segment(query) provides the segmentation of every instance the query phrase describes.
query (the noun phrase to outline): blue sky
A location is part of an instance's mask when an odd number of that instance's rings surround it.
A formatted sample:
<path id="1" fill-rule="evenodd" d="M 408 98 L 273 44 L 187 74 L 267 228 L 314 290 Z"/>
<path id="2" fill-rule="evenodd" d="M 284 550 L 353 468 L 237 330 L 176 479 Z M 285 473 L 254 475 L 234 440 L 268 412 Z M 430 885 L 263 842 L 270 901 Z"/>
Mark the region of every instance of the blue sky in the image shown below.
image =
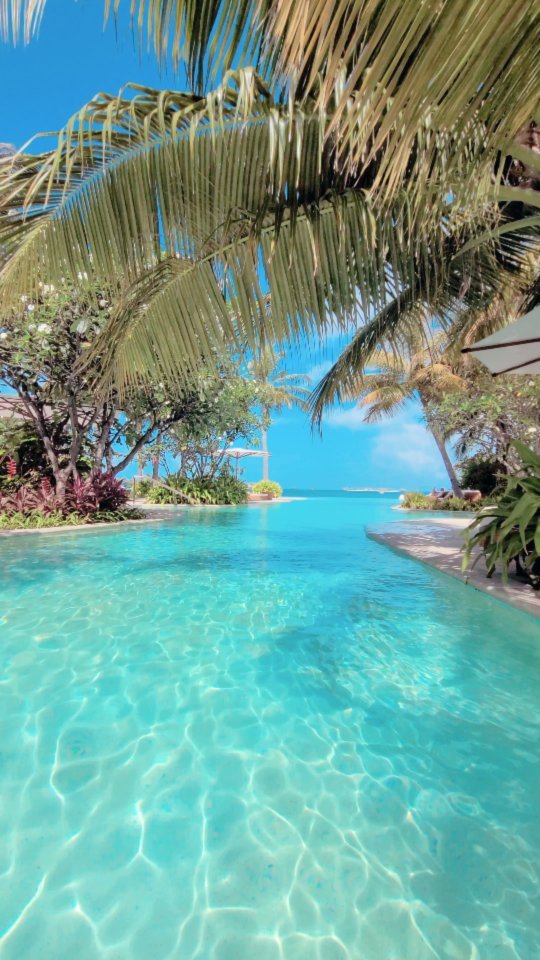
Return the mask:
<path id="1" fill-rule="evenodd" d="M 102 0 L 49 0 L 39 38 L 28 47 L 0 47 L 0 140 L 20 147 L 36 133 L 58 129 L 85 102 L 101 91 L 115 93 L 128 81 L 155 87 L 185 87 L 183 80 L 160 72 L 151 55 L 139 51 L 136 41 L 127 29 L 116 31 L 112 22 L 103 31 Z M 313 434 L 306 416 L 298 411 L 286 410 L 276 416 L 270 432 L 271 475 L 288 487 L 338 488 L 344 486 L 381 486 L 395 488 L 428 488 L 447 481 L 435 445 L 421 423 L 417 406 L 412 402 L 398 417 L 374 426 L 363 424 L 363 411 L 353 407 L 331 411 L 323 427 L 323 438 Z M 335 340 L 316 346 L 308 356 L 291 357 L 291 366 L 310 375 L 315 381 L 338 351 L 339 343 Z M 259 479 L 261 460 L 246 462 L 245 479 Z"/>

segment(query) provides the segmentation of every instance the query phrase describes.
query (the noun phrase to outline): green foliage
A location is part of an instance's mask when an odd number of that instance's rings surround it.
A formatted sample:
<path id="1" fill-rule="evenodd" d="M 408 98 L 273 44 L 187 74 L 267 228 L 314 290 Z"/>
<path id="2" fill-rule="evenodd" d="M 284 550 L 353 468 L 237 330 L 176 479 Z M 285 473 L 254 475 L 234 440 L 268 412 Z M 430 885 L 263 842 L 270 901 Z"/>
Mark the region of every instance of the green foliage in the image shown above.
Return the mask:
<path id="1" fill-rule="evenodd" d="M 166 486 L 159 484 L 153 485 L 146 494 L 146 501 L 151 504 L 175 504 L 185 502 L 185 498 L 180 495 L 185 491 L 181 491 L 174 478 L 168 478 Z"/>
<path id="2" fill-rule="evenodd" d="M 283 490 L 280 484 L 274 481 L 266 480 L 261 480 L 253 485 L 252 490 L 253 492 L 262 494 L 267 493 L 272 494 L 275 498 L 279 498 L 283 495 Z"/>
<path id="3" fill-rule="evenodd" d="M 461 485 L 463 489 L 471 489 L 478 490 L 484 495 L 491 495 L 497 488 L 501 486 L 501 476 L 504 472 L 504 466 L 500 462 L 491 459 L 473 458 L 463 464 L 461 471 Z"/>
<path id="4" fill-rule="evenodd" d="M 20 483 L 21 478 L 35 472 L 41 476 L 48 475 L 48 466 L 41 441 L 32 423 L 15 417 L 0 417 L 0 487 L 6 484 L 11 485 L 13 481 L 7 475 L 5 467 L 7 459 L 13 457 L 17 467 L 17 474 L 15 479 Z"/>
<path id="5" fill-rule="evenodd" d="M 222 366 L 220 377 L 201 377 L 201 403 L 198 417 L 190 417 L 175 425 L 168 432 L 166 450 L 179 460 L 179 475 L 192 479 L 212 478 L 227 471 L 227 458 L 218 454 L 241 439 L 243 445 L 253 441 L 261 425 L 261 418 L 252 409 L 260 403 L 257 385 L 237 373 L 239 365 L 232 362 Z"/>
<path id="6" fill-rule="evenodd" d="M 14 312 L 0 321 L 0 378 L 13 392 L 16 416 L 0 421 L 0 471 L 2 458 L 14 456 L 19 477 L 33 471 L 56 481 L 63 470 L 81 474 L 113 464 L 116 474 L 125 468 L 136 452 L 142 464 L 163 452 L 163 435 L 175 424 L 181 423 L 182 438 L 199 437 L 207 431 L 223 432 L 244 425 L 251 415 L 250 404 L 254 404 L 254 390 L 238 374 L 232 363 L 212 376 L 203 368 L 191 383 L 183 386 L 160 379 L 150 385 L 137 384 L 120 396 L 113 390 L 95 389 L 103 374 L 102 356 L 95 352 L 96 342 L 113 309 L 113 299 L 95 284 L 84 281 L 80 290 L 70 287 L 59 290 L 40 284 L 34 298 L 24 295 Z M 74 416 L 78 420 L 75 438 L 72 429 Z"/>
<path id="7" fill-rule="evenodd" d="M 154 485 L 151 479 L 144 479 L 136 482 L 134 488 L 134 493 L 136 497 L 147 497 L 152 489 L 153 489 Z"/>
<path id="8" fill-rule="evenodd" d="M 68 527 L 78 525 L 93 525 L 143 519 L 145 514 L 140 511 L 133 509 L 124 509 L 117 511 L 101 511 L 92 515 L 83 515 L 76 513 L 71 513 L 66 516 L 60 513 L 51 513 L 46 515 L 39 511 L 34 511 L 28 514 L 19 512 L 9 515 L 0 513 L 0 530 L 13 530 L 40 529 L 60 527 Z"/>
<path id="9" fill-rule="evenodd" d="M 445 439 L 452 439 L 460 459 L 472 456 L 496 461 L 506 465 L 514 473 L 519 467 L 519 460 L 511 443 L 514 439 L 533 447 L 540 439 L 540 377 L 504 376 L 494 379 L 478 367 L 473 369 L 467 379 L 466 389 L 456 393 L 447 393 L 431 404 L 429 410 L 430 420 Z"/>
<path id="10" fill-rule="evenodd" d="M 412 510 L 426 511 L 465 512 L 477 512 L 482 505 L 481 503 L 474 503 L 454 496 L 443 499 L 436 499 L 418 492 L 409 492 L 404 495 L 404 499 L 401 504 L 402 508 Z"/>
<path id="11" fill-rule="evenodd" d="M 463 563 L 464 571 L 470 566 L 473 549 L 479 547 L 485 559 L 489 577 L 500 566 L 503 578 L 507 579 L 510 563 L 515 562 L 518 573 L 523 574 L 535 589 L 540 589 L 540 457 L 524 444 L 516 440 L 513 445 L 520 459 L 521 467 L 519 474 L 511 476 L 498 503 L 484 511 L 476 519 L 470 527 L 477 532 L 468 534 Z"/>
<path id="12" fill-rule="evenodd" d="M 463 240 L 472 238 L 498 216 L 497 206 L 482 202 L 480 211 L 464 202 L 464 193 L 475 192 L 478 163 L 490 174 L 495 155 L 487 161 L 483 136 L 473 133 L 455 142 L 449 130 L 434 137 L 431 118 L 421 108 L 406 151 L 398 151 L 408 177 L 396 181 L 382 204 L 380 190 L 386 179 L 383 144 L 395 122 L 403 136 L 402 103 L 381 92 L 383 100 L 373 114 L 374 81 L 368 78 L 369 95 L 359 109 L 348 110 L 343 140 L 337 132 L 334 109 L 320 110 L 320 89 L 314 97 L 284 98 L 251 69 L 227 74 L 221 87 L 198 100 L 188 93 L 124 87 L 118 97 L 102 94 L 80 110 L 59 136 L 55 150 L 38 155 L 23 155 L 19 163 L 7 165 L 0 189 L 10 200 L 12 212 L 0 232 L 10 257 L 3 271 L 2 312 L 12 309 L 22 293 L 33 293 L 39 275 L 56 284 L 88 274 L 98 282 L 123 281 L 121 294 L 100 339 L 102 369 L 123 388 L 149 378 L 183 383 L 224 349 L 268 341 L 298 340 L 313 331 L 348 326 L 361 304 L 364 315 L 379 314 L 376 332 L 371 326 L 370 343 L 377 344 L 395 329 L 392 321 L 380 315 L 390 296 L 408 292 L 414 302 L 419 286 L 440 295 L 440 309 L 454 309 L 456 296 L 485 289 L 496 265 L 486 251 L 482 256 L 487 279 L 479 283 L 479 257 L 463 254 Z M 350 168 L 343 153 L 358 135 L 362 140 L 361 163 Z M 266 288 L 272 294 L 272 318 L 266 317 Z M 457 274 L 466 271 L 467 285 L 453 283 Z M 372 115 L 378 129 L 364 140 Z M 111 215 L 111 210 L 130 210 L 128 219 Z M 427 264 L 434 264 L 429 284 L 424 283 Z"/>
<path id="13" fill-rule="evenodd" d="M 245 503 L 247 499 L 247 488 L 246 484 L 225 472 L 216 478 L 191 479 L 183 477 L 174 477 L 167 479 L 167 486 L 155 485 L 147 496 L 147 502 L 157 504 L 170 504 L 185 501 L 199 504 L 218 505 L 229 505 Z"/>

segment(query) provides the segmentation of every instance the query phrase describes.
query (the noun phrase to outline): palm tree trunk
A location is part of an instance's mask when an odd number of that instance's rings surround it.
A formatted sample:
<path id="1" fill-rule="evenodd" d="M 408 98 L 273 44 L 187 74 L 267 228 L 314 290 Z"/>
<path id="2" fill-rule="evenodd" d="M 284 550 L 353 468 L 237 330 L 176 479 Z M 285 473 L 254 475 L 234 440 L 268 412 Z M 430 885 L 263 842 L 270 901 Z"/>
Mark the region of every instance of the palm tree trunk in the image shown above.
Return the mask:
<path id="1" fill-rule="evenodd" d="M 450 481 L 451 486 L 454 496 L 462 498 L 462 491 L 452 463 L 448 454 L 445 443 L 435 426 L 430 422 L 430 418 L 428 412 L 427 398 L 423 396 L 421 390 L 418 390 L 419 398 L 424 412 L 426 424 L 433 437 L 445 466 L 446 471 Z"/>
<path id="2" fill-rule="evenodd" d="M 438 433 L 428 424 L 430 430 L 443 460 L 450 482 L 453 492 L 456 497 L 462 497 L 462 491 L 453 465 L 450 459 L 444 442 Z"/>
<path id="3" fill-rule="evenodd" d="M 269 462 L 267 439 L 267 428 L 266 424 L 268 416 L 268 412 L 265 406 L 262 409 L 262 422 L 261 435 L 263 458 L 263 480 L 269 480 Z"/>

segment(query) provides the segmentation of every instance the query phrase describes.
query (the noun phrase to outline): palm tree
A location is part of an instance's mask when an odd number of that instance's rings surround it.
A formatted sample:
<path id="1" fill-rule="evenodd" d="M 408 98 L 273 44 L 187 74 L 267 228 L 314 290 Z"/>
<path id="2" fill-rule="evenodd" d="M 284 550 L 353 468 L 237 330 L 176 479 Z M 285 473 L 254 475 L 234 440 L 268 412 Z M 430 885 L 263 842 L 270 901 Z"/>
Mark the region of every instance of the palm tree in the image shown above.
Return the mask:
<path id="1" fill-rule="evenodd" d="M 116 307 L 96 349 L 104 367 L 120 387 L 146 379 L 189 379 L 226 345 L 258 342 L 266 286 L 272 297 L 272 317 L 262 320 L 267 341 L 292 340 L 377 315 L 379 341 L 388 329 L 383 311 L 390 297 L 417 299 L 426 280 L 448 305 L 456 296 L 449 286 L 456 270 L 467 277 L 467 289 L 498 283 L 492 248 L 464 249 L 497 213 L 496 205 L 462 208 L 462 184 L 477 183 L 479 153 L 470 142 L 461 159 L 460 177 L 453 184 L 446 173 L 456 147 L 450 135 L 442 141 L 428 181 L 421 180 L 429 129 L 419 131 L 410 158 L 414 188 L 394 190 L 391 202 L 374 188 L 372 166 L 354 170 L 343 164 L 330 132 L 334 115 L 318 108 L 316 99 L 286 102 L 276 99 L 252 70 L 228 75 L 225 85 L 206 97 L 139 88 L 125 90 L 117 97 L 102 95 L 82 109 L 59 136 L 57 149 L 42 154 L 0 158 L 0 245 L 9 256 L 0 274 L 0 306 L 6 314 L 43 279 L 56 285 L 88 275 L 114 287 Z M 356 113 L 359 131 L 364 117 Z"/>
<path id="2" fill-rule="evenodd" d="M 278 92 L 302 99 L 316 98 L 317 108 L 333 114 L 328 136 L 333 137 L 345 163 L 371 169 L 372 181 L 390 197 L 398 185 L 415 185 L 409 160 L 418 148 L 417 135 L 429 119 L 429 130 L 423 148 L 422 179 L 429 178 L 443 141 L 451 132 L 457 142 L 470 139 L 472 123 L 480 125 L 476 132 L 482 143 L 480 167 L 491 173 L 495 153 L 507 146 L 535 115 L 540 74 L 537 52 L 540 45 L 540 11 L 534 0 L 509 7 L 507 0 L 425 0 L 420 4 L 415 0 L 348 0 L 338 3 L 333 0 L 170 0 L 148 4 L 148 0 L 130 0 L 132 21 L 142 42 L 145 33 L 159 61 L 172 59 L 174 66 L 186 61 L 192 89 L 199 92 L 221 72 L 235 65 L 256 67 L 267 84 L 273 83 Z M 0 36 L 16 39 L 22 34 L 27 42 L 38 29 L 46 4 L 45 0 L 0 0 Z M 104 0 L 105 13 L 127 6 L 127 0 Z M 458 150 L 449 166 L 459 170 L 463 153 Z"/>
<path id="3" fill-rule="evenodd" d="M 263 480 L 269 480 L 269 460 L 267 434 L 272 410 L 280 411 L 285 407 L 291 408 L 294 404 L 306 410 L 306 401 L 309 395 L 308 383 L 310 379 L 304 375 L 287 373 L 280 365 L 286 354 L 276 352 L 272 347 L 266 346 L 260 350 L 257 356 L 249 362 L 248 367 L 249 377 L 259 386 L 259 395 L 261 399 L 261 443 L 263 454 Z"/>
<path id="4" fill-rule="evenodd" d="M 372 320 L 359 328 L 330 369 L 313 391 L 309 402 L 313 423 L 320 428 L 325 411 L 336 404 L 357 396 L 368 361 L 371 368 L 382 356 L 393 353 L 397 361 L 410 359 L 411 352 L 417 355 L 429 349 L 425 330 L 431 331 L 431 342 L 434 334 L 438 355 L 443 350 L 446 360 L 451 356 L 451 368 L 459 373 L 461 368 L 460 350 L 489 335 L 540 304 L 540 251 L 534 235 L 527 238 L 519 221 L 514 224 L 514 231 L 501 234 L 497 255 L 493 264 L 489 257 L 484 261 L 482 247 L 477 250 L 478 261 L 476 273 L 470 272 L 466 261 L 458 256 L 453 258 L 442 295 L 437 288 L 437 262 L 429 264 Z M 523 242 L 519 264 L 515 261 L 515 248 Z M 433 358 L 433 341 L 429 347 Z"/>
<path id="5" fill-rule="evenodd" d="M 440 334 L 429 343 L 415 331 L 409 337 L 405 348 L 399 354 L 386 350 L 379 350 L 372 355 L 373 372 L 367 372 L 358 378 L 356 389 L 351 390 L 347 399 L 357 399 L 366 409 L 365 422 L 376 422 L 384 417 L 394 415 L 412 398 L 417 398 L 420 402 L 427 426 L 433 436 L 446 470 L 455 496 L 462 496 L 460 485 L 444 441 L 430 417 L 430 403 L 451 391 L 465 389 L 465 382 L 459 373 L 464 362 L 454 359 L 446 348 L 446 340 Z"/>
<path id="6" fill-rule="evenodd" d="M 533 116 L 540 77 L 540 16 L 533 10 L 508 11 L 507 0 L 471 0 L 470 4 L 431 0 L 419 5 L 411 0 L 348 0 L 347 4 L 316 0 L 170 0 L 150 5 L 134 0 L 131 11 L 145 22 L 159 57 L 187 58 L 195 94 L 126 87 L 119 96 L 102 95 L 82 109 L 60 134 L 56 151 L 0 159 L 0 246 L 10 257 L 1 272 L 0 306 L 5 312 L 42 276 L 57 282 L 89 273 L 116 286 L 117 306 L 97 350 L 110 376 L 120 385 L 151 377 L 188 378 L 226 343 L 256 343 L 264 277 L 273 297 L 272 322 L 266 330 L 278 342 L 325 330 L 331 324 L 376 318 L 379 342 L 392 327 L 385 309 L 390 298 L 416 299 L 428 274 L 448 311 L 455 292 L 445 295 L 457 262 L 468 286 L 481 279 L 474 244 L 499 217 L 497 185 L 508 180 L 504 158 Z M 45 0 L 0 0 L 0 26 L 5 34 L 32 33 L 43 13 Z M 210 71 L 234 63 L 256 62 L 260 76 L 250 67 L 226 74 L 222 85 L 204 97 L 201 91 Z M 516 173 L 518 186 L 529 185 L 529 176 Z"/>

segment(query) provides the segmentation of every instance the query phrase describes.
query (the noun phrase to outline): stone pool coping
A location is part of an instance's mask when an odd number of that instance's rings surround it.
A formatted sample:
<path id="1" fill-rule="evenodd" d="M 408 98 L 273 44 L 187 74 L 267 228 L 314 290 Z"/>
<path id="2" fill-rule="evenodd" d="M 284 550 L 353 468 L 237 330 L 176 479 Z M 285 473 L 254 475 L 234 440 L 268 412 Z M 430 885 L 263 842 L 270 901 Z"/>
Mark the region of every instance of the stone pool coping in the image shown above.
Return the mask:
<path id="1" fill-rule="evenodd" d="M 470 517 L 423 518 L 401 521 L 376 528 L 365 528 L 369 537 L 413 559 L 432 567 L 458 580 L 463 584 L 483 592 L 536 618 L 540 618 L 540 595 L 529 586 L 511 575 L 506 584 L 498 572 L 488 580 L 482 560 L 465 576 L 461 570 L 462 554 L 461 550 L 464 540 L 464 532 L 471 522 Z"/>

